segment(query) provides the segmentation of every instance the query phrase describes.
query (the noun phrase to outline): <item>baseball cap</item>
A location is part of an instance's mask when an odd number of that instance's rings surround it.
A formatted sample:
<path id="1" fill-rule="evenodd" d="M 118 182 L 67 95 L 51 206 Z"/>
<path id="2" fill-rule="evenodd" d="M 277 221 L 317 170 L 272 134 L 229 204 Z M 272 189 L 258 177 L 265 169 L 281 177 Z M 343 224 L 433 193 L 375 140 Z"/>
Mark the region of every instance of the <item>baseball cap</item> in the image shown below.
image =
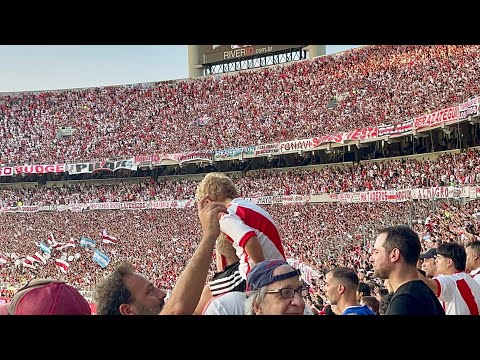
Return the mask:
<path id="1" fill-rule="evenodd" d="M 419 259 L 428 259 L 432 258 L 437 254 L 436 249 L 437 248 L 432 248 L 430 249 L 424 253 L 419 255 Z"/>
<path id="2" fill-rule="evenodd" d="M 77 289 L 69 285 L 64 282 L 50 279 L 33 279 L 22 288 L 18 290 L 10 302 L 0 305 L 0 315 L 91 315 L 91 310 L 89 305 L 83 296 L 79 293 Z"/>
<path id="3" fill-rule="evenodd" d="M 251 291 L 256 290 L 262 287 L 278 281 L 286 279 L 292 277 L 300 277 L 300 272 L 298 269 L 284 274 L 273 276 L 273 273 L 276 268 L 283 265 L 287 265 L 290 266 L 287 261 L 283 260 L 266 260 L 256 264 L 248 274 L 247 277 L 247 291 Z"/>

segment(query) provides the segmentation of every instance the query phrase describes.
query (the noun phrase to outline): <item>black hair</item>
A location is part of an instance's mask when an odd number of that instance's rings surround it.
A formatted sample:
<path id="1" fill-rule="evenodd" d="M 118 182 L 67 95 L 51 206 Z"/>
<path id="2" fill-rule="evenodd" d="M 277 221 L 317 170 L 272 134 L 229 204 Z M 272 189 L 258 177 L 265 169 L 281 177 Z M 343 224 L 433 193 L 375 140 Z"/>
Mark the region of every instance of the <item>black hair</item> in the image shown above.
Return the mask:
<path id="1" fill-rule="evenodd" d="M 466 266 L 466 253 L 465 248 L 461 245 L 454 242 L 442 244 L 437 247 L 437 254 L 450 259 L 453 261 L 455 269 L 459 271 L 464 271 Z"/>
<path id="2" fill-rule="evenodd" d="M 329 272 L 332 274 L 333 279 L 338 280 L 346 287 L 356 291 L 358 288 L 359 280 L 357 274 L 352 269 L 344 267 L 338 267 L 333 269 Z"/>
<path id="3" fill-rule="evenodd" d="M 476 253 L 480 255 L 480 241 L 476 240 L 467 245 L 467 247 L 471 247 L 472 250 Z"/>
<path id="4" fill-rule="evenodd" d="M 369 284 L 364 282 L 360 282 L 358 285 L 358 292 L 362 294 L 362 296 L 370 296 L 371 294 L 371 288 Z"/>
<path id="5" fill-rule="evenodd" d="M 389 254 L 395 247 L 399 250 L 405 261 L 408 264 L 416 266 L 421 250 L 421 244 L 417 233 L 409 227 L 405 225 L 400 225 L 396 226 L 381 229 L 377 232 L 380 234 L 386 233 L 386 238 L 383 246 Z"/>

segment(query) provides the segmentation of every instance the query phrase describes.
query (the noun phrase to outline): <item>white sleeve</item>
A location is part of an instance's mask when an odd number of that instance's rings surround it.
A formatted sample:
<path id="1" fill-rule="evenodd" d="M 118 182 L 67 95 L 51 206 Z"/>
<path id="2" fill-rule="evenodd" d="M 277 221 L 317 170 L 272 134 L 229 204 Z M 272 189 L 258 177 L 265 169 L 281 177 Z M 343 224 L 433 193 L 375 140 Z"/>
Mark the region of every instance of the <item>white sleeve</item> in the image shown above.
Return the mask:
<path id="1" fill-rule="evenodd" d="M 220 221 L 220 227 L 222 232 L 232 239 L 235 244 L 243 248 L 246 241 L 251 237 L 256 235 L 255 229 L 248 226 L 243 222 L 239 216 L 230 212 L 222 217 Z"/>
<path id="2" fill-rule="evenodd" d="M 225 311 L 221 311 L 223 310 L 223 306 L 216 301 L 211 301 L 213 302 L 210 302 L 205 310 L 204 309 L 203 315 L 225 315 Z M 220 309 L 219 307 L 220 305 Z"/>
<path id="3" fill-rule="evenodd" d="M 456 282 L 449 276 L 443 275 L 439 275 L 441 276 L 435 277 L 432 279 L 436 280 L 440 288 L 439 287 L 438 297 L 439 301 L 446 302 L 452 301 L 453 299 L 454 293 L 456 286 Z"/>

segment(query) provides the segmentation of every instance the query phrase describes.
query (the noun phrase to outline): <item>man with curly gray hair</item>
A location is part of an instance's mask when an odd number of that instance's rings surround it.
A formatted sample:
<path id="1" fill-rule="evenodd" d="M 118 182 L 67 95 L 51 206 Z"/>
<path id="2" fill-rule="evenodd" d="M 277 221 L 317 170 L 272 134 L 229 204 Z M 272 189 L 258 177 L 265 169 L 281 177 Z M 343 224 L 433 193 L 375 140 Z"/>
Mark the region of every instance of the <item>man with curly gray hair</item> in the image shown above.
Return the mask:
<path id="1" fill-rule="evenodd" d="M 220 203 L 214 201 L 206 194 L 198 203 L 198 214 L 202 228 L 202 238 L 194 254 L 178 279 L 168 302 L 165 302 L 166 293 L 155 287 L 153 283 L 140 274 L 134 271 L 134 267 L 127 263 L 122 263 L 95 288 L 95 299 L 97 307 L 97 314 L 102 315 L 190 315 L 194 313 L 195 308 L 199 301 L 207 276 L 216 239 L 220 233 L 219 217 L 221 213 L 227 213 L 226 208 Z"/>

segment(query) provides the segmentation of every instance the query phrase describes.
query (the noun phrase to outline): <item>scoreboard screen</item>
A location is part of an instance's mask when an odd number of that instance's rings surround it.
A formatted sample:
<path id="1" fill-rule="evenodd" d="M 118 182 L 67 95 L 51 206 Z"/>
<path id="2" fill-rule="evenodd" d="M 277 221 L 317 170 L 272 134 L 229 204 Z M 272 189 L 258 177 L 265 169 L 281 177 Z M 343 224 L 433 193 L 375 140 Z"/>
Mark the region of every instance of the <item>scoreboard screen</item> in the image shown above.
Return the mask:
<path id="1" fill-rule="evenodd" d="M 237 59 L 246 58 L 257 55 L 263 55 L 289 49 L 298 49 L 307 45 L 201 45 L 199 64 L 208 64 Z"/>

